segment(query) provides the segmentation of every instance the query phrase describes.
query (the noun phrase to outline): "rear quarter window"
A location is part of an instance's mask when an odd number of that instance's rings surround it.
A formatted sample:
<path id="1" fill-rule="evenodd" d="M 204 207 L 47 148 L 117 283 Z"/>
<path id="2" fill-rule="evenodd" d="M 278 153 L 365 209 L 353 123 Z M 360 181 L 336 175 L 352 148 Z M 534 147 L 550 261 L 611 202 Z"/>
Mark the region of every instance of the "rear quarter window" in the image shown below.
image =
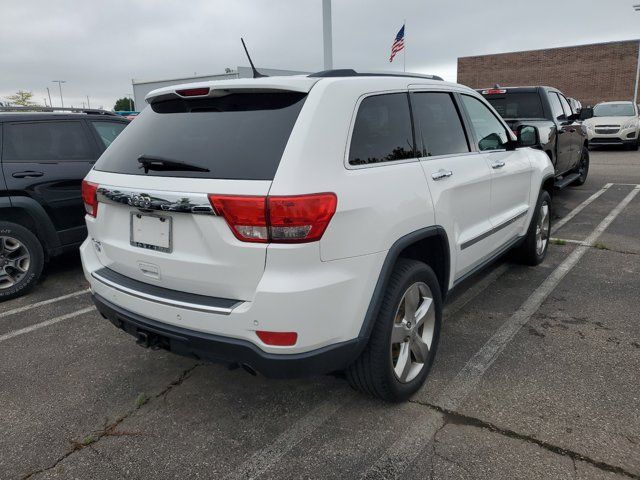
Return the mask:
<path id="1" fill-rule="evenodd" d="M 306 97 L 304 93 L 295 92 L 241 93 L 236 92 L 217 97 L 188 99 L 176 98 L 153 103 L 142 111 L 113 142 L 96 163 L 95 169 L 108 172 L 138 175 L 146 175 L 138 161 L 139 156 L 161 157 L 169 160 L 196 165 L 207 171 L 148 171 L 147 176 L 189 177 L 226 179 L 273 180 L 283 153 Z"/>
<path id="2" fill-rule="evenodd" d="M 350 146 L 349 161 L 350 165 L 364 165 L 406 159 L 415 158 L 416 154 L 414 148 L 408 93 L 393 93 L 370 96 L 364 99 L 360 104 L 354 125 Z"/>

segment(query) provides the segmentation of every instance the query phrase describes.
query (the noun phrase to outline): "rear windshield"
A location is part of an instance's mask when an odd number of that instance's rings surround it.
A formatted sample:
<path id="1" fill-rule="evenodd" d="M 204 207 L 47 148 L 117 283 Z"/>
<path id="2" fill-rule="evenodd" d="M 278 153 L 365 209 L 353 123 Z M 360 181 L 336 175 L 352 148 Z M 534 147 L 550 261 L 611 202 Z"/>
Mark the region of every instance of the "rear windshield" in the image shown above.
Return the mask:
<path id="1" fill-rule="evenodd" d="M 140 175 L 145 175 L 145 171 L 138 158 L 161 158 L 168 161 L 196 166 L 198 171 L 182 169 L 149 169 L 146 175 L 153 176 L 188 177 L 226 179 L 273 180 L 285 147 L 307 94 L 295 92 L 271 92 L 267 93 L 232 93 L 221 97 L 200 99 L 171 99 L 155 103 L 144 109 L 105 151 L 96 164 L 95 169 L 107 172 Z"/>
<path id="2" fill-rule="evenodd" d="M 542 105 L 539 94 L 534 92 L 529 93 L 507 92 L 506 94 L 492 95 L 485 95 L 485 99 L 489 102 L 502 117 L 506 119 L 513 118 L 544 118 L 544 114 Z"/>

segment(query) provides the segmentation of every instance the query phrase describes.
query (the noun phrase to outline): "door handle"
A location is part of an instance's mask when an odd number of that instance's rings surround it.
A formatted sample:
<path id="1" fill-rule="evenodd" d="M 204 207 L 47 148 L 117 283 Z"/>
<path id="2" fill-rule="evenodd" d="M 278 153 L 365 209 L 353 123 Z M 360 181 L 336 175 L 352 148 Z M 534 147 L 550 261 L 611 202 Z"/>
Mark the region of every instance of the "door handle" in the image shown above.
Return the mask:
<path id="1" fill-rule="evenodd" d="M 40 177 L 44 175 L 44 173 L 43 172 L 33 171 L 23 171 L 21 172 L 16 172 L 12 174 L 12 177 L 17 178 L 21 178 Z"/>
<path id="2" fill-rule="evenodd" d="M 505 162 L 503 161 L 500 161 L 492 163 L 491 167 L 494 169 L 498 169 L 503 167 L 505 166 Z"/>
<path id="3" fill-rule="evenodd" d="M 442 169 L 441 169 L 433 173 L 432 174 L 432 178 L 437 181 L 440 180 L 453 176 L 453 172 Z"/>

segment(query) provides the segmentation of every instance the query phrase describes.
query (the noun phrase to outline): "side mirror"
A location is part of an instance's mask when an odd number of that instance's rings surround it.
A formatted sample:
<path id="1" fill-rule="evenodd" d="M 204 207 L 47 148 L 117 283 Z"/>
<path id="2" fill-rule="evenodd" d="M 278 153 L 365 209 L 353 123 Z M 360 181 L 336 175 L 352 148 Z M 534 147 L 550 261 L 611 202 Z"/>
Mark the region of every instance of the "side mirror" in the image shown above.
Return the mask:
<path id="1" fill-rule="evenodd" d="M 580 119 L 581 115 L 579 113 L 575 113 L 567 117 L 567 120 L 571 122 L 573 122 Z"/>
<path id="2" fill-rule="evenodd" d="M 534 126 L 522 125 L 517 128 L 518 147 L 534 147 L 532 148 L 540 147 L 540 136 L 538 128 Z"/>
<path id="3" fill-rule="evenodd" d="M 580 113 L 579 115 L 579 119 L 584 121 L 585 120 L 592 118 L 594 116 L 592 107 L 586 107 L 582 108 Z"/>

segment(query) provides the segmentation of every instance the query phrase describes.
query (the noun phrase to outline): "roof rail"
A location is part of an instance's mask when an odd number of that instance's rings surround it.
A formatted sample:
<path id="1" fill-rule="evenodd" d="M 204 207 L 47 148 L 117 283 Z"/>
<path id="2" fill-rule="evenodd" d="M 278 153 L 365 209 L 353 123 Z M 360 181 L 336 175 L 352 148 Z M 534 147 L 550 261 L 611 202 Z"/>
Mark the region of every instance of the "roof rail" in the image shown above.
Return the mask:
<path id="1" fill-rule="evenodd" d="M 56 107 L 24 106 L 9 106 L 7 107 L 0 107 L 0 112 L 70 112 L 99 115 L 107 115 L 112 116 L 117 114 L 113 112 L 100 109 L 80 108 Z"/>
<path id="2" fill-rule="evenodd" d="M 336 69 L 332 70 L 327 70 L 314 73 L 307 75 L 312 78 L 327 78 L 344 77 L 367 76 L 377 76 L 400 77 L 405 77 L 418 78 L 443 81 L 443 78 L 435 75 L 428 75 L 415 73 L 395 72 L 357 72 L 352 69 Z"/>

